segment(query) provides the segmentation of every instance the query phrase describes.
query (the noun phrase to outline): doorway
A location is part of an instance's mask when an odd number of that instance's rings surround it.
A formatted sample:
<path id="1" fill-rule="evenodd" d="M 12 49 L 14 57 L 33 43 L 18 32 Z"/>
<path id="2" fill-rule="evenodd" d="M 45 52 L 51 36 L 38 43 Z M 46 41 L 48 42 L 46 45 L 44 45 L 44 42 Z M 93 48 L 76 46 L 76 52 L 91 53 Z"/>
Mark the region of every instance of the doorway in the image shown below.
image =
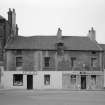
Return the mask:
<path id="1" fill-rule="evenodd" d="M 86 89 L 86 75 L 81 75 L 81 89 Z"/>
<path id="2" fill-rule="evenodd" d="M 27 89 L 33 89 L 33 75 L 27 75 Z"/>

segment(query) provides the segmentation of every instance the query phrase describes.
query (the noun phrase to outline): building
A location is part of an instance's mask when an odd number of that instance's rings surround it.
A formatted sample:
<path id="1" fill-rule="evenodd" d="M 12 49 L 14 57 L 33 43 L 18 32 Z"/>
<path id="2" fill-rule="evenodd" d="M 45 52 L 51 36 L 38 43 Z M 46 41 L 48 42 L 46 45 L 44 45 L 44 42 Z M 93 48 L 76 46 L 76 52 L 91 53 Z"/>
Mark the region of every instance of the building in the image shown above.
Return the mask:
<path id="1" fill-rule="evenodd" d="M 4 57 L 4 48 L 9 39 L 14 36 L 18 35 L 18 28 L 16 22 L 16 16 L 15 9 L 11 10 L 12 9 L 9 9 L 8 14 L 8 20 L 7 20 L 2 16 L 0 14 L 0 85 L 1 83 L 1 74 L 3 73 L 1 73 L 3 70 L 5 60 Z"/>
<path id="2" fill-rule="evenodd" d="M 103 60 L 104 54 L 104 48 L 101 46 L 105 46 L 100 44 L 96 41 L 96 36 L 95 31 L 92 27 L 89 31 L 87 36 L 63 36 L 62 34 L 62 30 L 58 27 L 57 35 L 51 36 L 36 36 L 28 37 L 13 35 L 6 44 L 5 49 L 5 70 L 3 74 L 2 83 L 4 87 L 4 88 L 8 88 L 29 89 L 60 89 L 79 90 L 83 90 L 81 89 L 90 90 L 99 90 L 104 88 L 104 58 Z"/>

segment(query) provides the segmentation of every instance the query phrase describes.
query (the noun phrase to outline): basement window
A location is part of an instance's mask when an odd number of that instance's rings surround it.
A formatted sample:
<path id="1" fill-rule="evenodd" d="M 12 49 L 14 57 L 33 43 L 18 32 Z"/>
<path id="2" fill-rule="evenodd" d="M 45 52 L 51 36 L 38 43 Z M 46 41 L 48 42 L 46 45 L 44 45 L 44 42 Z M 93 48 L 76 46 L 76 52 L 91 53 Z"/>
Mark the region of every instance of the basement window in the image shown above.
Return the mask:
<path id="1" fill-rule="evenodd" d="M 13 86 L 23 86 L 23 74 L 14 74 L 13 77 Z"/>
<path id="2" fill-rule="evenodd" d="M 50 75 L 44 75 L 44 85 L 50 85 Z"/>

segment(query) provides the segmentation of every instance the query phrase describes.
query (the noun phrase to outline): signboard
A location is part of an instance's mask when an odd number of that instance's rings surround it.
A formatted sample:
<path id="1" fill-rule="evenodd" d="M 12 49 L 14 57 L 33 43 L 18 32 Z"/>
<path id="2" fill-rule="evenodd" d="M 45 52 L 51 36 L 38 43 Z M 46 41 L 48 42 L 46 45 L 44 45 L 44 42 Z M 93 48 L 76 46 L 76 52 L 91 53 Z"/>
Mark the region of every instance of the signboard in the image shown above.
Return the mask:
<path id="1" fill-rule="evenodd" d="M 35 71 L 23 71 L 23 74 L 27 75 L 28 73 L 28 75 L 30 74 L 33 75 L 31 74 L 36 75 L 37 75 L 37 72 Z"/>

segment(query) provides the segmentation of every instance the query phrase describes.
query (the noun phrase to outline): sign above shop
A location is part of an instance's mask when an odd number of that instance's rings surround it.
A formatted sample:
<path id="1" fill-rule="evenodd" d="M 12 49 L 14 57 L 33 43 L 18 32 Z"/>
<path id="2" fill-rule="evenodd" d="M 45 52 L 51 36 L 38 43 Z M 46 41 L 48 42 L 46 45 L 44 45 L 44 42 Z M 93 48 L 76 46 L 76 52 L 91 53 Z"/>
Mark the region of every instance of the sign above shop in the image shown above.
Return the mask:
<path id="1" fill-rule="evenodd" d="M 37 72 L 35 71 L 23 71 L 23 74 L 27 74 L 25 75 L 30 74 L 37 75 Z"/>

